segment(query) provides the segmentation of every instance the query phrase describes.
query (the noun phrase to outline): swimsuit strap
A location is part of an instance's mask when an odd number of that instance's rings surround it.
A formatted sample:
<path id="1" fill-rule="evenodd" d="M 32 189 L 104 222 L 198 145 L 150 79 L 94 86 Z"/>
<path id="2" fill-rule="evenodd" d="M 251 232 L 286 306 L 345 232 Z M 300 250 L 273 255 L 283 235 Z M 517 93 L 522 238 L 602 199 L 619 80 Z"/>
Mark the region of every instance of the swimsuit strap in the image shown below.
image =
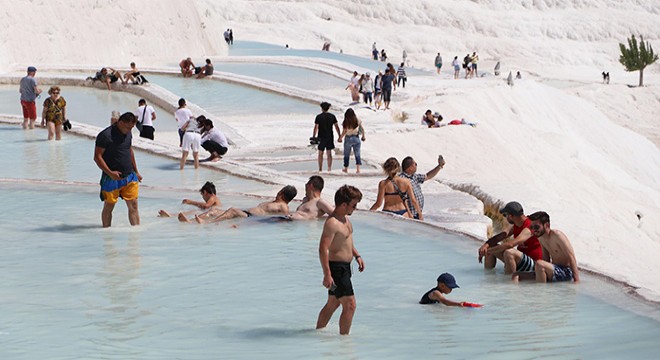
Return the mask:
<path id="1" fill-rule="evenodd" d="M 403 193 L 400 189 L 396 183 L 393 179 L 393 178 L 388 179 L 391 181 L 396 191 L 401 198 L 404 202 L 409 199 L 407 193 Z"/>

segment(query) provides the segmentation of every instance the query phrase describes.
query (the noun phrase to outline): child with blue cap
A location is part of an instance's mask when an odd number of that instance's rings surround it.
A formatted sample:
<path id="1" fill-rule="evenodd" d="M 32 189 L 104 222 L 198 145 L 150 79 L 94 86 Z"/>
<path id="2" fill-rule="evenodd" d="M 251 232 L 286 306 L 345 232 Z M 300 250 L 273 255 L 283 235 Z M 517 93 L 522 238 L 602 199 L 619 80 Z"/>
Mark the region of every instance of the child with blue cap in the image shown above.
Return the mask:
<path id="1" fill-rule="evenodd" d="M 441 303 L 447 306 L 470 307 L 480 307 L 483 305 L 466 302 L 457 302 L 446 299 L 444 294 L 450 294 L 454 288 L 459 288 L 453 275 L 446 273 L 442 273 L 437 279 L 437 286 L 431 289 L 425 293 L 419 302 L 421 304 L 432 304 Z"/>

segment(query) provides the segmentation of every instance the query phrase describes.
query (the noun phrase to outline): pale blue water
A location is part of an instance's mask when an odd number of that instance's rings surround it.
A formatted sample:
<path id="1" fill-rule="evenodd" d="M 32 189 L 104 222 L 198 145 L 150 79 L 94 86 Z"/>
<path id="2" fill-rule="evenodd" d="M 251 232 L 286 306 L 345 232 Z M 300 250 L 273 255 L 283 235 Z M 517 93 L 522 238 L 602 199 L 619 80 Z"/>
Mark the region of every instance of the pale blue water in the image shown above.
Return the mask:
<path id="1" fill-rule="evenodd" d="M 137 111 L 139 97 L 129 93 L 92 88 L 61 86 L 61 94 L 67 102 L 67 116 L 71 121 L 84 123 L 101 127 L 109 126 L 112 111 L 117 109 L 120 113 Z M 16 115 L 22 115 L 18 86 L 8 85 L 0 85 L 0 113 Z M 157 106 L 150 104 L 155 108 L 157 118 L 154 124 L 157 137 L 159 131 L 177 131 L 177 124 L 172 114 Z M 37 101 L 38 122 L 40 122 L 43 107 L 43 103 L 48 96 L 46 92 L 50 88 L 45 86 L 43 95 Z"/>
<path id="2" fill-rule="evenodd" d="M 155 217 L 158 208 L 177 208 L 182 193 L 143 190 L 140 202 L 142 226 L 129 229 L 125 219 L 126 210 L 121 202 L 115 210 L 115 227 L 104 230 L 98 227 L 100 206 L 94 188 L 75 189 L 68 186 L 2 185 L 0 211 L 22 215 L 6 217 L 0 242 L 0 270 L 4 275 L 0 295 L 0 357 L 4 359 L 69 358 L 137 359 L 296 358 L 387 358 L 406 359 L 423 357 L 466 358 L 654 358 L 660 333 L 658 321 L 630 313 L 593 296 L 614 300 L 619 290 L 587 275 L 582 284 L 512 285 L 503 274 L 484 273 L 475 262 L 475 243 L 433 228 L 385 219 L 377 214 L 358 212 L 352 216 L 356 245 L 366 262 L 366 270 L 353 276 L 358 306 L 350 338 L 337 336 L 338 312 L 324 331 L 313 330 L 317 314 L 326 299 L 317 250 L 322 221 L 270 224 L 249 219 L 201 226 Z M 484 303 L 482 310 L 417 305 L 420 296 L 435 284 L 435 278 L 442 271 L 452 271 L 460 286 L 448 298 Z M 623 298 L 621 305 L 657 315 L 657 311 Z M 259 200 L 223 197 L 225 203 L 244 207 Z"/>
<path id="3" fill-rule="evenodd" d="M 314 104 L 282 95 L 253 88 L 215 80 L 200 80 L 171 75 L 160 75 L 150 74 L 149 78 L 151 82 L 159 85 L 195 104 L 218 116 L 231 115 L 254 115 L 257 122 L 258 117 L 270 114 L 316 114 L 319 108 L 318 104 Z"/>
<path id="4" fill-rule="evenodd" d="M 137 162 L 144 179 L 140 192 L 141 226 L 129 227 L 122 200 L 115 209 L 112 229 L 100 229 L 99 170 L 92 160 L 93 140 L 69 135 L 59 142 L 45 142 L 45 130 L 24 131 L 17 126 L 0 125 L 0 144 L 3 148 L 0 177 L 15 181 L 0 181 L 0 211 L 4 214 L 0 242 L 0 271 L 3 275 L 0 298 L 0 359 L 56 359 L 89 358 L 115 359 L 318 358 L 562 358 L 655 358 L 658 348 L 660 310 L 624 296 L 623 289 L 583 273 L 581 284 L 511 284 L 502 271 L 484 272 L 476 261 L 476 242 L 456 234 L 367 212 L 356 212 L 352 217 L 356 246 L 366 262 L 366 270 L 353 276 L 358 306 L 350 337 L 338 337 L 338 312 L 325 330 L 314 331 L 317 314 L 327 297 L 318 260 L 318 244 L 323 221 L 269 224 L 253 219 L 206 225 L 184 224 L 170 218 L 155 217 L 160 208 L 174 213 L 192 208 L 180 204 L 182 198 L 199 198 L 197 190 L 205 180 L 215 181 L 225 206 L 249 207 L 263 200 L 227 194 L 260 192 L 273 187 L 208 169 L 178 171 L 177 160 L 136 152 Z M 451 271 L 461 287 L 448 296 L 452 300 L 484 303 L 484 309 L 470 309 L 417 305 L 420 296 L 434 285 L 438 273 Z M 303 151 L 293 148 L 282 153 L 297 155 Z M 60 185 L 56 181 L 75 181 L 80 183 Z M 39 184 L 28 179 L 46 180 Z"/>
<path id="5" fill-rule="evenodd" d="M 273 64 L 247 63 L 230 63 L 216 63 L 215 67 L 216 71 L 228 72 L 248 76 L 255 77 L 267 80 L 298 87 L 302 89 L 313 90 L 344 89 L 351 76 L 347 73 L 345 79 L 341 79 L 321 72 L 298 67 Z"/>
<path id="6" fill-rule="evenodd" d="M 22 179 L 41 179 L 51 181 L 72 181 L 98 185 L 101 172 L 93 161 L 94 147 L 93 140 L 65 133 L 61 141 L 46 141 L 47 133 L 45 129 L 37 129 L 30 131 L 25 131 L 19 126 L 6 125 L 0 124 L 0 146 L 3 150 L 3 155 L 0 159 L 1 178 Z M 218 189 L 227 192 L 243 192 L 259 191 L 270 187 L 260 182 L 236 177 L 226 173 L 201 167 L 195 171 L 191 165 L 180 171 L 178 160 L 154 155 L 140 151 L 135 151 L 136 163 L 143 177 L 143 185 L 160 188 L 175 188 L 198 189 L 207 181 L 213 181 Z M 95 200 L 100 202 L 97 195 Z M 94 189 L 98 195 L 98 188 Z"/>
<path id="7" fill-rule="evenodd" d="M 362 57 L 339 53 L 337 48 L 333 48 L 331 52 L 318 50 L 285 48 L 285 44 L 279 45 L 249 41 L 235 41 L 233 45 L 229 47 L 229 56 L 292 56 L 314 58 L 322 58 L 338 60 L 364 68 L 369 69 L 373 72 L 377 73 L 379 69 L 384 71 L 386 63 L 372 60 L 370 56 L 371 52 L 371 43 L 366 43 L 365 51 L 368 51 L 369 56 Z M 387 62 L 390 62 L 397 68 L 401 61 L 401 52 L 393 53 L 386 50 L 389 58 Z M 407 75 L 428 75 L 430 72 L 414 68 L 406 68 Z M 429 59 L 429 66 L 433 66 L 433 59 Z"/>

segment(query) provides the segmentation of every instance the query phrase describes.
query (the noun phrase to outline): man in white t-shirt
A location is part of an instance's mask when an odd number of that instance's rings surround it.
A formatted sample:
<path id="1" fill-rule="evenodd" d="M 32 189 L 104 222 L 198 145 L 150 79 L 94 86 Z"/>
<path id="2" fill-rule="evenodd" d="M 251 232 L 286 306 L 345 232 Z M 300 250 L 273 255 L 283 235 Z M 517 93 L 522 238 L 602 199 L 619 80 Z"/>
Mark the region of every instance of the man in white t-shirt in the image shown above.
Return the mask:
<path id="1" fill-rule="evenodd" d="M 217 161 L 223 157 L 221 156 L 226 154 L 229 145 L 226 137 L 218 128 L 214 128 L 212 120 L 205 118 L 198 120 L 203 127 L 203 131 L 201 139 L 202 143 L 201 146 L 211 154 L 208 158 L 203 161 Z"/>
<path id="2" fill-rule="evenodd" d="M 156 119 L 156 115 L 155 111 L 153 107 L 147 104 L 145 99 L 140 99 L 138 103 L 139 106 L 135 113 L 138 120 L 138 124 L 141 124 L 140 137 L 146 138 L 154 140 L 154 130 L 153 123 Z"/>
<path id="3" fill-rule="evenodd" d="M 178 101 L 179 107 L 175 112 L 175 118 L 177 122 L 180 141 L 180 147 L 182 146 L 183 136 L 185 132 L 182 128 L 190 119 L 194 119 L 192 112 L 185 107 L 187 106 L 186 101 L 183 97 Z"/>

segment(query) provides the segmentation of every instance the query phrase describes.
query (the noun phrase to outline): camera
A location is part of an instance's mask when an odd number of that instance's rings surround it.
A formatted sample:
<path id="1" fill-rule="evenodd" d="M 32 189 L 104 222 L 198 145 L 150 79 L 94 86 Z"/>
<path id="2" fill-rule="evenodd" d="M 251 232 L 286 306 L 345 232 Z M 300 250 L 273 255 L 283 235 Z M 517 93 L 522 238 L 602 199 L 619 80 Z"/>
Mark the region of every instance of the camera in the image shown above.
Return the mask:
<path id="1" fill-rule="evenodd" d="M 320 143 L 320 139 L 317 137 L 311 137 L 309 138 L 310 142 L 310 145 L 316 145 Z"/>

